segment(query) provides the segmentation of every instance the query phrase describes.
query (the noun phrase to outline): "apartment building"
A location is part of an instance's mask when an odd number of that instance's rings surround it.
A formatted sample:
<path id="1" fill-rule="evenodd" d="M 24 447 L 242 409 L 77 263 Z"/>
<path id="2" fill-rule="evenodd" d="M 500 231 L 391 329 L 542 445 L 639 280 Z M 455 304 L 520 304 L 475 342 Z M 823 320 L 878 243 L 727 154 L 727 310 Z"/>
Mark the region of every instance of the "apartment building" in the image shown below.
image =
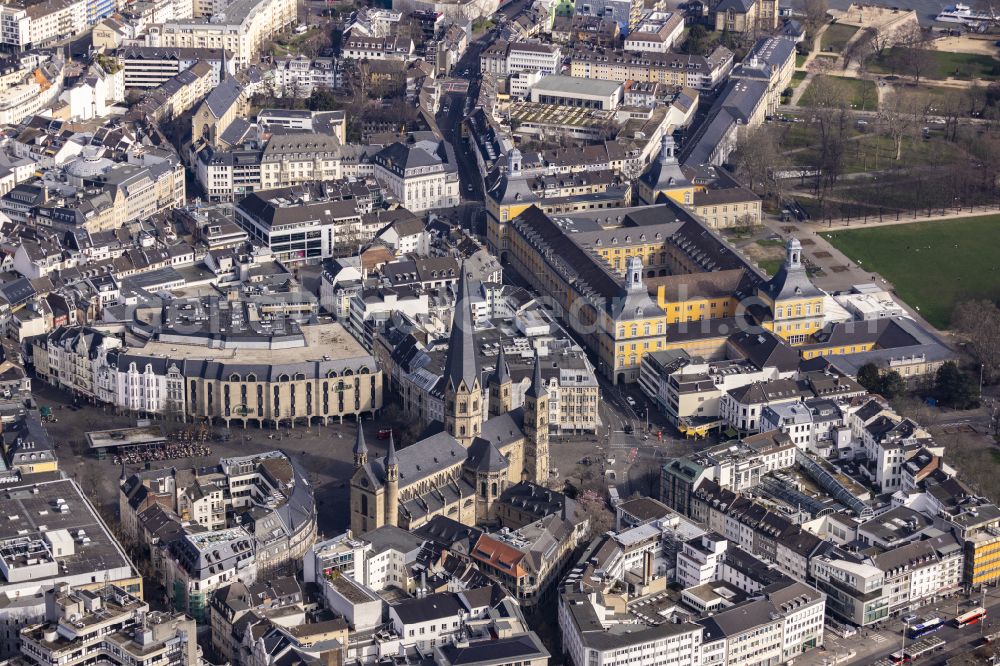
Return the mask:
<path id="1" fill-rule="evenodd" d="M 886 619 L 889 615 L 889 596 L 885 590 L 885 572 L 873 564 L 866 562 L 862 558 L 837 548 L 829 548 L 826 552 L 813 558 L 809 564 L 809 575 L 819 590 L 827 594 L 827 609 L 840 619 L 858 626 L 867 626 Z"/>
<path id="2" fill-rule="evenodd" d="M 591 16 L 612 20 L 619 25 L 622 33 L 626 34 L 637 28 L 641 20 L 644 6 L 643 0 L 575 0 L 575 15 Z"/>
<path id="3" fill-rule="evenodd" d="M 0 7 L 0 43 L 19 49 L 31 47 L 31 20 L 23 7 L 6 4 Z"/>
<path id="4" fill-rule="evenodd" d="M 674 424 L 695 427 L 699 421 L 709 422 L 720 418 L 720 402 L 723 394 L 741 386 L 776 378 L 782 373 L 777 365 L 759 368 L 749 359 L 706 361 L 701 357 L 693 357 L 685 350 L 669 350 L 648 355 L 641 366 L 639 383 L 643 390 L 660 408 Z"/>
<path id="5" fill-rule="evenodd" d="M 73 589 L 66 583 L 60 583 L 45 592 L 44 602 L 46 613 L 43 623 L 27 628 L 21 632 L 21 662 L 33 666 L 45 666 L 56 663 L 74 666 L 91 663 L 99 655 L 101 663 L 111 666 L 130 666 L 136 664 L 155 664 L 159 666 L 186 666 L 199 663 L 201 650 L 198 646 L 195 621 L 182 613 L 152 612 L 142 598 L 114 585 L 101 587 L 92 591 Z"/>
<path id="6" fill-rule="evenodd" d="M 20 635 L 22 629 L 46 621 L 45 593 L 58 584 L 68 585 L 78 591 L 94 591 L 104 587 L 105 581 L 139 597 L 142 593 L 142 579 L 121 547 L 74 480 L 56 479 L 28 484 L 17 482 L 5 484 L 3 493 L 7 514 L 3 533 L 0 537 L 0 597 L 6 605 L 0 635 L 0 657 L 10 657 L 19 654 L 25 638 Z M 44 524 L 39 521 L 39 511 L 45 511 Z"/>
<path id="7" fill-rule="evenodd" d="M 777 583 L 763 590 L 763 598 L 739 604 L 696 622 L 703 627 L 702 665 L 729 665 L 787 663 L 804 652 L 823 645 L 825 598 L 823 594 L 810 586 L 798 582 Z"/>
<path id="8" fill-rule="evenodd" d="M 624 82 L 630 80 L 641 82 L 653 82 L 671 86 L 681 86 L 699 90 L 711 90 L 723 82 L 733 68 L 734 60 L 733 53 L 723 47 L 717 47 L 707 56 L 686 55 L 668 52 L 637 53 L 591 48 L 576 48 L 567 54 L 571 59 L 569 75 L 574 77 L 603 79 Z"/>
<path id="9" fill-rule="evenodd" d="M 209 621 L 207 603 L 216 589 L 237 581 L 248 585 L 257 581 L 254 541 L 252 535 L 241 526 L 228 529 L 198 533 L 187 533 L 167 545 L 168 553 L 165 557 L 163 570 L 159 572 L 171 605 L 177 610 L 189 615 L 199 622 Z"/>
<path id="10" fill-rule="evenodd" d="M 739 442 L 715 446 L 694 454 L 670 460 L 663 466 L 661 476 L 661 500 L 669 507 L 685 515 L 692 515 L 692 497 L 703 480 L 714 480 L 722 488 L 738 492 L 758 485 L 766 474 L 795 465 L 795 446 L 789 437 L 777 431 L 742 438 Z"/>
<path id="11" fill-rule="evenodd" d="M 333 256 L 344 255 L 356 250 L 366 239 L 362 229 L 362 215 L 365 211 L 353 197 L 343 198 L 332 188 L 327 188 L 323 183 L 251 193 L 234 207 L 234 219 L 257 242 L 271 249 L 276 259 L 286 264 L 314 263 Z"/>
<path id="12" fill-rule="evenodd" d="M 365 178 L 374 175 L 375 170 L 367 146 L 343 145 L 336 135 L 342 126 L 335 123 L 329 128 L 313 126 L 310 133 L 275 134 L 263 144 L 251 143 L 249 148 L 219 149 L 204 145 L 195 156 L 197 177 L 212 201 L 229 201 L 255 191 L 287 187 L 318 181 L 331 181 L 351 177 Z"/>
<path id="13" fill-rule="evenodd" d="M 470 552 L 470 557 L 481 571 L 501 582 L 522 607 L 531 608 L 543 602 L 549 590 L 557 581 L 585 530 L 585 525 L 575 522 L 581 517 L 553 514 L 514 530 L 503 528 L 497 533 L 481 535 Z"/>
<path id="14" fill-rule="evenodd" d="M 679 12 L 650 11 L 643 14 L 637 24 L 624 40 L 624 51 L 629 52 L 652 53 L 669 53 L 684 33 L 684 16 Z"/>
<path id="15" fill-rule="evenodd" d="M 703 627 L 694 623 L 664 623 L 651 626 L 635 625 L 606 621 L 607 610 L 597 600 L 595 594 L 563 594 L 560 599 L 558 617 L 564 653 L 575 663 L 602 666 L 701 666 Z"/>
<path id="16" fill-rule="evenodd" d="M 961 590 L 964 561 L 964 555 L 961 543 L 951 533 L 940 537 L 903 544 L 873 556 L 870 561 L 884 573 L 883 589 L 888 599 L 890 614 L 899 615 L 957 592 Z"/>
<path id="17" fill-rule="evenodd" d="M 350 34 L 345 37 L 341 49 L 342 56 L 355 60 L 383 60 L 406 61 L 413 57 L 415 47 L 412 39 L 398 35 L 388 35 L 381 37 L 373 37 L 360 34 Z"/>
<path id="18" fill-rule="evenodd" d="M 65 63 L 58 56 L 36 67 L 24 69 L 14 79 L 8 78 L 0 84 L 0 124 L 9 125 L 16 125 L 45 108 L 59 96 L 63 88 Z"/>
<path id="19" fill-rule="evenodd" d="M 161 47 L 151 47 L 130 45 L 117 51 L 114 56 L 123 67 L 125 89 L 153 89 L 192 67 L 199 62 L 205 62 L 210 66 L 212 87 L 218 86 L 221 80 L 221 73 L 225 68 L 229 74 L 235 74 L 234 62 L 227 60 L 226 55 L 221 48 Z"/>
<path id="20" fill-rule="evenodd" d="M 53 41 L 85 32 L 88 27 L 88 0 L 46 0 L 24 7 L 8 4 L 0 8 L 0 37 L 2 43 L 21 50 L 41 47 Z M 97 2 L 91 11 L 97 11 Z"/>
<path id="21" fill-rule="evenodd" d="M 716 578 L 728 546 L 728 541 L 721 535 L 711 532 L 685 542 L 682 548 L 677 554 L 676 577 L 678 582 L 685 588 L 694 587 L 708 583 Z"/>
<path id="22" fill-rule="evenodd" d="M 274 79 L 273 85 L 276 94 L 281 97 L 308 98 L 316 88 L 332 90 L 340 86 L 341 82 L 341 71 L 336 61 L 332 58 L 312 58 L 302 55 L 291 55 L 275 59 L 272 75 Z"/>
<path id="23" fill-rule="evenodd" d="M 148 26 L 149 40 L 152 46 L 174 48 L 202 48 L 223 49 L 232 56 L 235 66 L 240 69 L 247 67 L 257 58 L 264 43 L 276 34 L 291 27 L 296 20 L 296 3 L 292 0 L 237 0 L 227 6 L 224 12 L 213 16 L 207 22 L 203 17 L 181 19 Z"/>
<path id="24" fill-rule="evenodd" d="M 480 54 L 481 71 L 503 76 L 524 73 L 540 73 L 544 75 L 559 74 L 562 52 L 558 46 L 533 42 L 508 42 L 504 40 L 496 40 Z"/>
<path id="25" fill-rule="evenodd" d="M 963 579 L 964 584 L 977 587 L 1000 579 L 1000 509 L 989 501 L 966 492 L 953 484 L 948 485 L 959 492 L 951 496 L 944 494 L 945 501 L 939 504 L 944 512 L 947 524 L 951 526 L 954 534 L 961 540 L 965 552 Z"/>

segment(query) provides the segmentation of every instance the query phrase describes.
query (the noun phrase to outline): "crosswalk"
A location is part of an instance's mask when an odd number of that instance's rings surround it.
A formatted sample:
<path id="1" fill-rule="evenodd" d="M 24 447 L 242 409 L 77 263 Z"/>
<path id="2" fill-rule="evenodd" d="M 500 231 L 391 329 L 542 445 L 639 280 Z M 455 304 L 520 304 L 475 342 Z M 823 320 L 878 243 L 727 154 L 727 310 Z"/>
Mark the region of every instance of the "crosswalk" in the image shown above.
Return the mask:
<path id="1" fill-rule="evenodd" d="M 870 636 L 871 640 L 875 643 L 880 644 L 888 640 L 886 637 L 881 634 L 875 633 Z"/>

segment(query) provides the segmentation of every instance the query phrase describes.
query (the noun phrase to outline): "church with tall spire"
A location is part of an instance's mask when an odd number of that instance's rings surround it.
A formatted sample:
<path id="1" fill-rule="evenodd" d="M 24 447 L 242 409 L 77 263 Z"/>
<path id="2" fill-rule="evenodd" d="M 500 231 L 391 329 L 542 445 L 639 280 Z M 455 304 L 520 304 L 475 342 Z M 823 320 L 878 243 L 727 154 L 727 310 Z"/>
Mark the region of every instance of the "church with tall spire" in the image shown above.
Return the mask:
<path id="1" fill-rule="evenodd" d="M 392 436 L 385 456 L 371 457 L 360 424 L 354 448 L 355 470 L 350 483 L 351 530 L 359 534 L 388 524 L 414 530 L 439 514 L 467 525 L 489 525 L 496 522 L 496 504 L 506 488 L 525 480 L 545 485 L 549 475 L 549 397 L 542 371 L 543 358 L 535 351 L 534 373 L 521 407 L 513 408 L 513 383 L 501 340 L 494 369 L 482 368 L 477 353 L 470 280 L 463 265 L 456 291 L 456 303 L 444 368 L 444 420 L 417 441 L 399 447 Z"/>

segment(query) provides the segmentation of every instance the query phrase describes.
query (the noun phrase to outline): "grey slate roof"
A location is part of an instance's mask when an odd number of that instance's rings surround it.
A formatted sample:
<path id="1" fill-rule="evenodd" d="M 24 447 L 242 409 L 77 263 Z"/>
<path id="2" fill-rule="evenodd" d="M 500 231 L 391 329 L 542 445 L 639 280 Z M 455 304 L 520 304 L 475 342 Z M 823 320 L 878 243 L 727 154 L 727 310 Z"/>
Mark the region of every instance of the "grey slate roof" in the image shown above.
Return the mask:
<path id="1" fill-rule="evenodd" d="M 535 356 L 534 373 L 532 383 L 528 390 L 525 392 L 526 397 L 540 398 L 547 396 L 547 389 L 542 378 L 541 367 L 541 359 L 536 349 Z"/>
<path id="2" fill-rule="evenodd" d="M 468 461 L 467 466 L 472 470 L 479 472 L 497 472 L 507 468 L 509 465 L 507 460 L 503 454 L 499 451 L 493 443 L 485 439 L 478 437 L 473 440 L 470 446 L 468 453 Z"/>
<path id="3" fill-rule="evenodd" d="M 353 449 L 353 452 L 355 456 L 362 454 L 367 456 L 368 452 L 364 436 L 362 424 L 359 422 L 357 431 L 357 435 L 355 445 Z"/>
<path id="4" fill-rule="evenodd" d="M 499 351 L 495 368 L 489 379 L 490 383 L 499 386 L 511 381 L 510 373 L 503 346 L 502 335 L 499 342 Z"/>
<path id="5" fill-rule="evenodd" d="M 457 461 L 465 461 L 467 454 L 466 449 L 452 436 L 445 432 L 439 432 L 395 453 L 399 474 L 399 485 L 401 489 L 406 487 L 451 466 Z M 381 484 L 385 482 L 385 459 L 378 459 L 365 466 L 375 481 Z"/>
<path id="6" fill-rule="evenodd" d="M 808 276 L 804 265 L 800 263 L 794 266 L 791 264 L 790 257 L 786 257 L 785 261 L 775 275 L 766 285 L 766 290 L 769 296 L 776 301 L 780 300 L 823 296 L 823 292 L 816 288 Z M 801 253 L 801 244 L 797 239 L 791 238 L 788 243 L 789 254 L 795 250 Z"/>
<path id="7" fill-rule="evenodd" d="M 471 307 L 472 299 L 470 287 L 465 265 L 463 263 L 456 293 L 456 305 L 449 342 L 449 350 L 444 373 L 451 386 L 457 390 L 463 381 L 470 391 L 478 382 L 479 374 L 474 339 L 474 332 Z"/>
<path id="8" fill-rule="evenodd" d="M 226 77 L 219 85 L 212 90 L 206 98 L 205 102 L 211 112 L 216 118 L 220 118 L 236 103 L 243 91 L 242 86 L 234 78 Z"/>

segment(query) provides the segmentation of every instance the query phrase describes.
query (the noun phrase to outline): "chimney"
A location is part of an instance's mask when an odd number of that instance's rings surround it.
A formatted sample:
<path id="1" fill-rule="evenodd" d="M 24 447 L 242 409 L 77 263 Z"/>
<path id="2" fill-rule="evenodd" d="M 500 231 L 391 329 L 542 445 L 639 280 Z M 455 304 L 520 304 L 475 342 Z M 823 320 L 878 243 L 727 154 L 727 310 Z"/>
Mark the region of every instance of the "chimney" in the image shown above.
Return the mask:
<path id="1" fill-rule="evenodd" d="M 652 551 L 648 550 L 644 553 L 643 566 L 643 582 L 644 586 L 648 586 L 650 584 L 652 576 L 653 558 Z"/>

